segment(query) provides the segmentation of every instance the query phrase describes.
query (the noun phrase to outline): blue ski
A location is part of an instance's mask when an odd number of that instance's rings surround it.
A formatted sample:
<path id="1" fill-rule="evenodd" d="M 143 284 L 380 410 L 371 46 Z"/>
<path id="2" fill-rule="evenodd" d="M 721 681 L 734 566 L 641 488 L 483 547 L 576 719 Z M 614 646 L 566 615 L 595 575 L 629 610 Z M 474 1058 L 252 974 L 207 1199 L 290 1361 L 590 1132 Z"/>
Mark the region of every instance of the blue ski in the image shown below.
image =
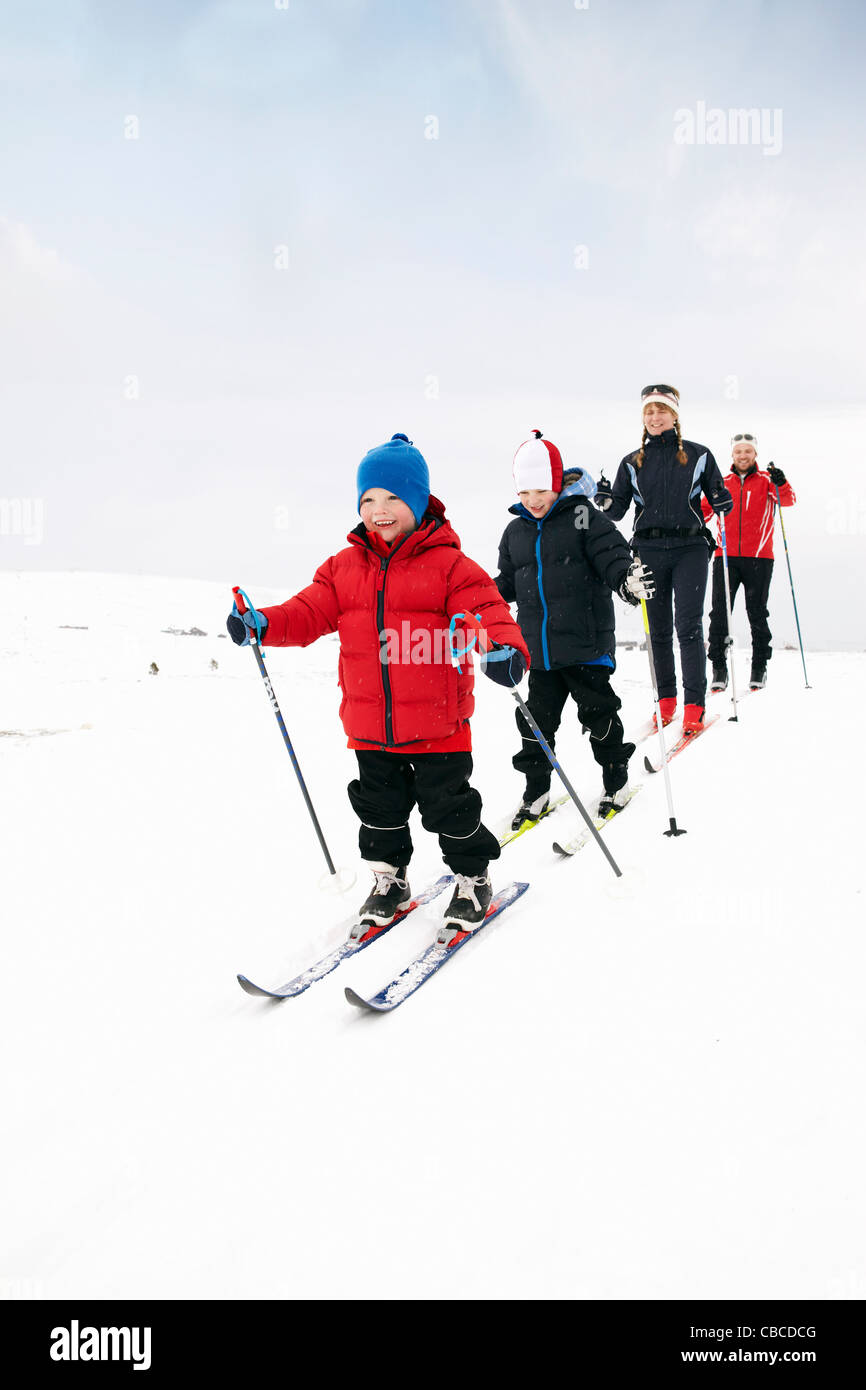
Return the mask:
<path id="1" fill-rule="evenodd" d="M 338 967 L 343 960 L 356 954 L 380 938 L 417 907 L 427 904 L 440 894 L 453 880 L 453 875 L 444 875 L 400 910 L 390 924 L 379 926 L 371 923 L 364 933 L 356 937 L 350 936 L 332 951 L 288 982 L 273 989 L 267 989 L 255 984 L 242 974 L 237 975 L 238 982 L 246 993 L 254 996 L 283 999 L 297 996 Z M 363 925 L 363 920 L 356 916 L 349 924 L 349 930 L 356 925 Z"/>
<path id="2" fill-rule="evenodd" d="M 512 882 L 493 897 L 483 922 L 471 932 L 458 931 L 454 938 L 445 944 L 434 943 L 413 960 L 400 975 L 369 999 L 364 998 L 349 987 L 345 987 L 345 995 L 349 1002 L 363 1009 L 378 1013 L 391 1011 L 417 990 L 470 940 L 479 934 L 487 924 L 525 893 L 530 884 L 523 882 Z"/>

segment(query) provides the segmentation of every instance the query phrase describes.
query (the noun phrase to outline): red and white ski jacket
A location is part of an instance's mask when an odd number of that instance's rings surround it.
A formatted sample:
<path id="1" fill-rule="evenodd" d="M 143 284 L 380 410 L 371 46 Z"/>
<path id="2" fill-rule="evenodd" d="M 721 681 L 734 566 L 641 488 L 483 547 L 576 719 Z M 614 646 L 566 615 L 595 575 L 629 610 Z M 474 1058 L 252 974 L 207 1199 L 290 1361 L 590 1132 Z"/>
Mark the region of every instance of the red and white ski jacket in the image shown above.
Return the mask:
<path id="1" fill-rule="evenodd" d="M 744 476 L 733 470 L 723 479 L 734 501 L 733 510 L 726 515 L 726 536 L 728 557 L 743 557 L 773 559 L 773 535 L 775 522 L 776 490 L 767 473 L 759 470 L 755 464 Z M 790 483 L 786 482 L 778 489 L 781 506 L 791 506 L 797 501 Z M 707 499 L 702 499 L 702 510 L 706 522 L 713 514 Z M 720 539 L 714 556 L 722 556 Z M 723 518 L 716 517 L 717 530 Z"/>

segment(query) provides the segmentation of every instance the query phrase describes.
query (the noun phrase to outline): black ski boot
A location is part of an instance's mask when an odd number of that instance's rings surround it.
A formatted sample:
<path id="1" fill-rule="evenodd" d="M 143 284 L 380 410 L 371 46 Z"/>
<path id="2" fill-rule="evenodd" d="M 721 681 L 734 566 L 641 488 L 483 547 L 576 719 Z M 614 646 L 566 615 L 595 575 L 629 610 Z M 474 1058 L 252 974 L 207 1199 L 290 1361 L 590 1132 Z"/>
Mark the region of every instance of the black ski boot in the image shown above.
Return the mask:
<path id="1" fill-rule="evenodd" d="M 713 661 L 711 691 L 722 691 L 726 689 L 728 682 L 728 671 L 726 661 Z"/>
<path id="2" fill-rule="evenodd" d="M 636 750 L 634 743 L 624 743 L 622 750 L 624 756 L 622 761 L 605 764 L 603 770 L 604 790 L 598 806 L 597 815 L 603 818 L 609 815 L 611 811 L 619 811 L 631 796 L 628 784 L 628 760 Z"/>
<path id="3" fill-rule="evenodd" d="M 750 683 L 750 688 L 754 690 L 763 688 L 766 684 L 767 680 L 767 672 L 766 663 L 762 661 L 753 659 L 751 668 Z"/>
<path id="4" fill-rule="evenodd" d="M 605 818 L 612 812 L 619 812 L 630 798 L 630 790 L 627 783 L 615 791 L 604 791 L 599 803 L 597 813 L 599 817 Z"/>
<path id="5" fill-rule="evenodd" d="M 398 867 L 384 862 L 367 861 L 375 876 L 375 884 L 370 894 L 360 909 L 358 914 L 360 923 L 372 923 L 382 926 L 392 922 L 399 909 L 406 906 L 411 900 L 411 892 L 406 876 L 407 866 Z"/>
<path id="6" fill-rule="evenodd" d="M 483 922 L 493 894 L 489 873 L 473 877 L 456 874 L 456 887 L 450 903 L 444 915 L 442 925 L 436 939 L 438 944 L 448 944 L 454 937 L 457 931 L 471 932 Z"/>
<path id="7" fill-rule="evenodd" d="M 533 823 L 541 818 L 547 812 L 549 805 L 549 790 L 545 790 L 536 796 L 533 792 L 529 791 L 525 793 L 521 804 L 514 816 L 511 825 L 511 831 L 517 831 L 526 823 Z"/>

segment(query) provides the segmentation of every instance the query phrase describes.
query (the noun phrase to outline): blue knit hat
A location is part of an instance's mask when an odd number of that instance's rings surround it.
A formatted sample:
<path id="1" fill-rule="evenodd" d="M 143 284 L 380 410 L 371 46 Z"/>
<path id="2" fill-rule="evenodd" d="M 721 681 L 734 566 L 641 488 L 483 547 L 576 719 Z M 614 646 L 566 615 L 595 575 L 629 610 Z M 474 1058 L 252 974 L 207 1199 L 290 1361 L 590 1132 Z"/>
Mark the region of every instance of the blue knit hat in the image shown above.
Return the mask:
<path id="1" fill-rule="evenodd" d="M 357 474 L 357 498 L 359 511 L 362 496 L 369 488 L 376 487 L 387 489 L 407 505 L 420 525 L 429 502 L 429 474 L 426 461 L 405 434 L 397 433 L 386 443 L 371 449 L 360 463 Z"/>

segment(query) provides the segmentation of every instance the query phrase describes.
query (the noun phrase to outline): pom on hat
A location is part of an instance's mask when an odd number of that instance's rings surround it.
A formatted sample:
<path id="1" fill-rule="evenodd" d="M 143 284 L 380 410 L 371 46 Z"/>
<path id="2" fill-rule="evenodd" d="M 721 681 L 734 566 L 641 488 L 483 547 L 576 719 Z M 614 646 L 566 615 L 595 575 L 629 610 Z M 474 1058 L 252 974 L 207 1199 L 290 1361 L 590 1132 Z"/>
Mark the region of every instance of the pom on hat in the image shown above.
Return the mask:
<path id="1" fill-rule="evenodd" d="M 641 403 L 642 409 L 651 403 L 659 403 L 679 417 L 680 406 L 679 393 L 675 387 L 665 384 L 646 386 L 641 393 Z"/>
<path id="2" fill-rule="evenodd" d="M 517 492 L 536 490 L 562 492 L 563 466 L 560 450 L 554 444 L 542 438 L 542 431 L 534 430 L 532 438 L 524 442 L 516 451 L 513 462 L 513 474 Z"/>
<path id="3" fill-rule="evenodd" d="M 405 434 L 396 432 L 389 441 L 368 451 L 358 468 L 357 477 L 357 502 L 359 510 L 362 497 L 369 488 L 378 487 L 385 489 L 403 501 L 413 513 L 416 523 L 420 525 L 429 502 L 429 473 L 426 461 Z"/>

